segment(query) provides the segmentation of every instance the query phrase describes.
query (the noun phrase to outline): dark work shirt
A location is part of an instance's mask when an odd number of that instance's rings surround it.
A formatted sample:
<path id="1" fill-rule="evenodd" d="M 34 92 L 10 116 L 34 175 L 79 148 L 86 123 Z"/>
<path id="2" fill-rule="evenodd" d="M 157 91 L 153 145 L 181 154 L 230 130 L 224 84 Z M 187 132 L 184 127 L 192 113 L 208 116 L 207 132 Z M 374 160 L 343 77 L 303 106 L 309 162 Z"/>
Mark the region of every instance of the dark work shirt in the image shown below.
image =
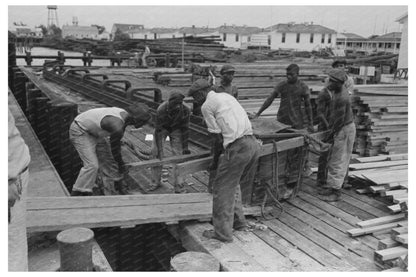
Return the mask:
<path id="1" fill-rule="evenodd" d="M 235 86 L 234 86 L 231 84 L 227 86 L 221 84 L 213 87 L 213 90 L 218 93 L 223 92 L 225 92 L 233 96 L 237 99 L 238 99 L 238 88 Z"/>
<path id="2" fill-rule="evenodd" d="M 330 109 L 329 116 L 329 127 L 331 131 L 332 129 L 333 134 L 337 134 L 344 126 L 352 122 L 353 122 L 353 115 L 350 98 L 348 90 L 344 86 L 340 93 L 332 93 L 333 97 L 331 101 L 329 109 Z"/>
<path id="3" fill-rule="evenodd" d="M 273 92 L 269 97 L 273 97 L 273 99 L 280 95 L 281 99 L 279 109 L 277 115 L 277 120 L 282 123 L 289 125 L 296 129 L 301 129 L 307 127 L 307 122 L 304 122 L 305 106 L 303 101 L 309 101 L 310 97 L 310 91 L 308 87 L 303 81 L 297 80 L 294 84 L 290 84 L 286 80 L 279 83 L 275 88 Z"/>
<path id="4" fill-rule="evenodd" d="M 157 111 L 155 129 L 158 130 L 164 129 L 170 132 L 179 129 L 183 130 L 188 129 L 189 126 L 190 112 L 189 108 L 183 105 L 178 113 L 173 116 L 170 115 L 168 111 L 168 101 L 164 101 L 158 108 Z"/>
<path id="5" fill-rule="evenodd" d="M 317 102 L 317 110 L 318 126 L 318 130 L 320 131 L 324 131 L 328 129 L 329 127 L 329 119 L 330 107 L 330 103 L 333 97 L 333 92 L 329 91 L 327 88 L 323 88 L 318 95 Z"/>

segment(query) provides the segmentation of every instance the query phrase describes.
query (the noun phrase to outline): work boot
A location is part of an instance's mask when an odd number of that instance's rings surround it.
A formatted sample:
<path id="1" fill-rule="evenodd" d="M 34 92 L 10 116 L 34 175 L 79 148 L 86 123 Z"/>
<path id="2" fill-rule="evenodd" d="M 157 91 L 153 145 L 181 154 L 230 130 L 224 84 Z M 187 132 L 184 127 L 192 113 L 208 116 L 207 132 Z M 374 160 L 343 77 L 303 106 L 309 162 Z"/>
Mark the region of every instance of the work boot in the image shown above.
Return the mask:
<path id="1" fill-rule="evenodd" d="M 318 198 L 324 201 L 329 202 L 334 202 L 339 201 L 341 197 L 341 193 L 339 189 L 327 188 L 319 188 L 318 191 Z"/>

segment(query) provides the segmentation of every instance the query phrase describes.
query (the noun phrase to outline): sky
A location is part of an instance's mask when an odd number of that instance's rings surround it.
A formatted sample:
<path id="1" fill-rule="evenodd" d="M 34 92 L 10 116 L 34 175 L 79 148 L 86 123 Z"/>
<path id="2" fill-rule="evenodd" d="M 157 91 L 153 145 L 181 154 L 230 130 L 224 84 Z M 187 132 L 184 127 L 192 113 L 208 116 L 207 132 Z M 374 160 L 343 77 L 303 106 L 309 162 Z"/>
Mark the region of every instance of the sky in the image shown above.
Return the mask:
<path id="1" fill-rule="evenodd" d="M 189 27 L 193 25 L 200 27 L 204 26 L 217 27 L 223 24 L 232 25 L 244 25 L 265 28 L 278 23 L 297 22 L 295 23 L 312 22 L 333 29 L 338 32 L 351 32 L 366 37 L 375 34 L 381 34 L 400 31 L 400 24 L 395 22 L 397 18 L 407 12 L 408 8 L 405 1 L 389 1 L 398 5 L 359 6 L 356 1 L 354 5 L 345 5 L 345 3 L 354 3 L 354 1 L 345 1 L 344 5 L 331 6 L 327 5 L 319 5 L 309 6 L 305 5 L 287 6 L 277 5 L 278 1 L 259 1 L 255 2 L 262 5 L 221 5 L 221 3 L 232 4 L 232 1 L 213 1 L 214 5 L 196 6 L 187 5 L 186 1 L 174 6 L 162 5 L 157 6 L 145 5 L 135 5 L 118 1 L 121 5 L 102 5 L 109 1 L 100 1 L 101 5 L 64 5 L 66 3 L 76 3 L 72 1 L 58 1 L 51 4 L 58 4 L 57 14 L 60 27 L 64 24 L 71 24 L 74 16 L 78 18 L 78 25 L 87 26 L 94 24 L 103 25 L 109 32 L 114 23 L 143 24 L 146 28 L 159 27 Z M 14 22 L 22 22 L 30 27 L 42 24 L 47 26 L 48 16 L 48 11 L 45 4 L 34 2 L 16 5 L 16 0 L 8 4 L 8 27 L 12 26 Z M 138 3 L 156 3 L 160 1 L 141 1 Z M 331 4 L 334 1 L 325 1 Z M 241 1 L 240 3 L 247 3 L 247 1 Z M 336 2 L 343 4 L 342 0 Z M 58 2 L 64 2 L 60 6 Z"/>

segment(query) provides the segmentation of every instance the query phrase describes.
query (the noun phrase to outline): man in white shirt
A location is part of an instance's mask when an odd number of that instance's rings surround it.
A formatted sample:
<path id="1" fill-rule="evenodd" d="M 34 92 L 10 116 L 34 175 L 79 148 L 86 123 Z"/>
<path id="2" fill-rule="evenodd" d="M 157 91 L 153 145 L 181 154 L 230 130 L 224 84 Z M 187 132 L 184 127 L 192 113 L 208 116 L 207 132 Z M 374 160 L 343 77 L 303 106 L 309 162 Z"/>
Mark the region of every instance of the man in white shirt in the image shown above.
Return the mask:
<path id="1" fill-rule="evenodd" d="M 253 182 L 260 151 L 260 145 L 254 137 L 251 124 L 245 111 L 234 97 L 227 93 L 222 92 L 218 93 L 214 92 L 208 82 L 202 78 L 193 83 L 189 91 L 189 95 L 193 97 L 195 102 L 202 105 L 201 111 L 207 126 L 208 131 L 211 135 L 213 139 L 212 154 L 213 152 L 213 160 L 210 166 L 210 170 L 216 169 L 216 175 L 213 184 L 213 220 L 214 230 L 206 230 L 203 234 L 205 237 L 212 238 L 225 242 L 232 242 L 232 230 L 244 230 L 248 229 L 242 208 L 240 182 L 248 180 L 248 183 Z"/>

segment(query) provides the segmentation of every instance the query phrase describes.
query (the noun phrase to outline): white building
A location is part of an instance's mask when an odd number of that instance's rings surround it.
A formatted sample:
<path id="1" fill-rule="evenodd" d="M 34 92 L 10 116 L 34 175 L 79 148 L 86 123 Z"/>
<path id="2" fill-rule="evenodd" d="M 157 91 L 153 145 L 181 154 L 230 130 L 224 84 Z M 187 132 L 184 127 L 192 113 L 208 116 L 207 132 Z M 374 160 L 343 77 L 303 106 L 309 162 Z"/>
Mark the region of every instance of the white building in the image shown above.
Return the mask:
<path id="1" fill-rule="evenodd" d="M 62 36 L 63 38 L 72 37 L 79 39 L 87 38 L 90 39 L 99 39 L 99 31 L 97 27 L 93 26 L 87 26 L 67 25 L 63 25 L 62 28 Z"/>
<path id="2" fill-rule="evenodd" d="M 252 42 L 253 46 L 255 42 L 264 44 L 262 46 L 270 46 L 270 49 L 274 50 L 281 49 L 292 49 L 302 51 L 308 51 L 317 50 L 321 48 L 332 47 L 335 45 L 337 36 L 336 31 L 323 26 L 310 23 L 294 24 L 296 23 L 288 23 L 286 24 L 279 24 L 268 27 L 262 32 L 257 34 L 253 37 L 256 40 Z"/>
<path id="3" fill-rule="evenodd" d="M 397 69 L 408 69 L 408 13 L 407 13 L 397 19 L 396 21 L 397 21 L 402 24 L 403 24 L 402 29 L 402 33 L 401 37 L 399 54 L 398 65 Z"/>
<path id="4" fill-rule="evenodd" d="M 195 27 L 194 25 L 191 27 L 183 27 L 179 29 L 179 31 L 182 35 L 183 36 L 192 36 L 196 37 L 213 36 L 219 36 L 218 28 L 199 27 Z"/>
<path id="5" fill-rule="evenodd" d="M 223 25 L 218 28 L 218 32 L 221 38 L 221 42 L 227 47 L 242 49 L 246 49 L 250 45 L 251 39 L 253 35 L 262 31 L 263 30 L 257 27 L 241 26 L 230 25 L 232 26 Z"/>

